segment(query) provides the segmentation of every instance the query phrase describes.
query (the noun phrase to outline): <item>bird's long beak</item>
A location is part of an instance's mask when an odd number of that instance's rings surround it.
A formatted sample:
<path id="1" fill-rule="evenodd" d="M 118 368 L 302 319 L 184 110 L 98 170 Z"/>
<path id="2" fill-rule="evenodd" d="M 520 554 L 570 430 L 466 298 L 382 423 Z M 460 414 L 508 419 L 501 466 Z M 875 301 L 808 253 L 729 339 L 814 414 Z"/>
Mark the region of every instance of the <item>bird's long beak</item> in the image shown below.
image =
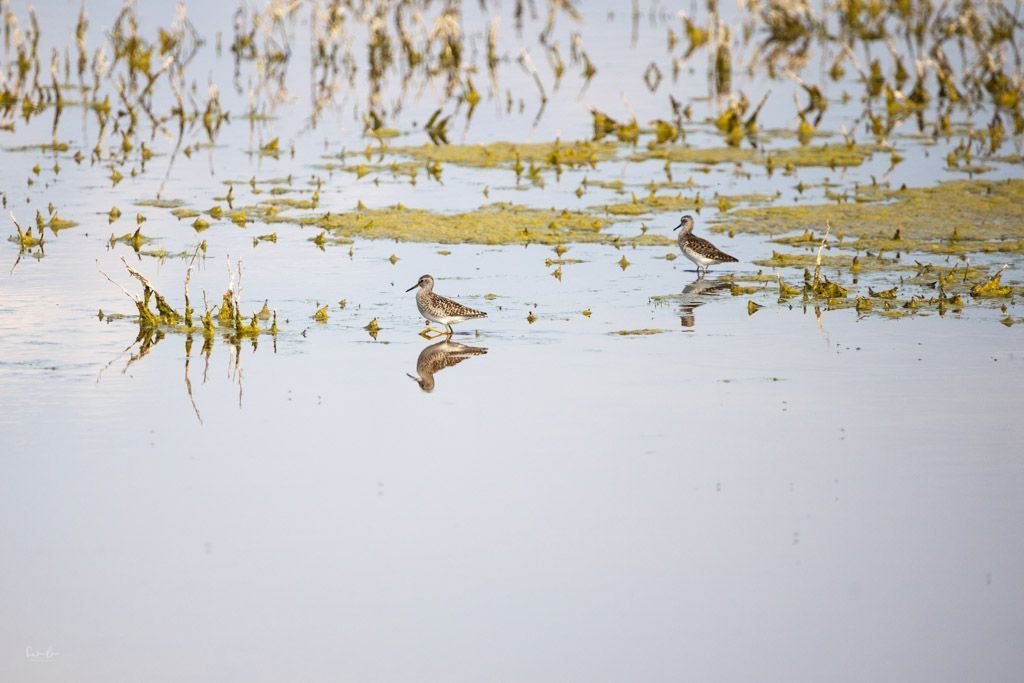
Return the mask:
<path id="1" fill-rule="evenodd" d="M 673 231 L 677 230 L 682 227 L 683 223 L 681 222 L 679 222 L 681 223 L 674 228 L 673 227 Z"/>
<path id="2" fill-rule="evenodd" d="M 418 282 L 417 284 L 414 284 L 413 286 L 406 290 L 404 291 L 408 292 L 412 291 L 412 290 L 417 288 L 419 286 Z"/>

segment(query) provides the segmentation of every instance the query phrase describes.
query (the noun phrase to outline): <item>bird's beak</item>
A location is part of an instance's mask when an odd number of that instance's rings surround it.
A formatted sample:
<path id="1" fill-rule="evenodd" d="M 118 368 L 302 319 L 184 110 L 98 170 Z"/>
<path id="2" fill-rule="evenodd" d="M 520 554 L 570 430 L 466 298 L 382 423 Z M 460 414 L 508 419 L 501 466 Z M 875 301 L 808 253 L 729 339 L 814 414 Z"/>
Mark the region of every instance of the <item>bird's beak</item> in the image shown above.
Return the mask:
<path id="1" fill-rule="evenodd" d="M 412 291 L 412 290 L 417 288 L 419 286 L 418 282 L 417 284 L 414 284 L 413 286 L 406 290 L 404 291 L 408 292 Z"/>
<path id="2" fill-rule="evenodd" d="M 681 222 L 679 222 L 681 223 L 674 228 L 673 227 L 673 231 L 677 230 L 682 227 L 683 223 Z"/>

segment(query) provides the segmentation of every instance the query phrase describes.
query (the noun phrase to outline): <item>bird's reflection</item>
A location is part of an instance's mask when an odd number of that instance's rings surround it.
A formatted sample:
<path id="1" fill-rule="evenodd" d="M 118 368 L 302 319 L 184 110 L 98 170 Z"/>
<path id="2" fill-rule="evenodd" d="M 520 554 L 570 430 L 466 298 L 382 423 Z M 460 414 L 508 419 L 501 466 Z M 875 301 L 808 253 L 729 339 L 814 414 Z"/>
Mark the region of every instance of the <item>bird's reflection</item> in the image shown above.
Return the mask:
<path id="1" fill-rule="evenodd" d="M 427 393 L 432 392 L 435 386 L 434 375 L 442 370 L 455 365 L 469 357 L 486 354 L 488 349 L 483 347 L 476 347 L 454 342 L 448 337 L 443 340 L 425 347 L 420 353 L 417 359 L 416 372 L 418 376 L 407 375 L 417 382 L 422 390 Z"/>
<path id="2" fill-rule="evenodd" d="M 680 297 L 680 319 L 682 327 L 692 329 L 695 325 L 695 309 L 707 303 L 708 298 L 717 295 L 720 291 L 731 288 L 731 282 L 725 279 L 702 276 L 685 286 Z"/>

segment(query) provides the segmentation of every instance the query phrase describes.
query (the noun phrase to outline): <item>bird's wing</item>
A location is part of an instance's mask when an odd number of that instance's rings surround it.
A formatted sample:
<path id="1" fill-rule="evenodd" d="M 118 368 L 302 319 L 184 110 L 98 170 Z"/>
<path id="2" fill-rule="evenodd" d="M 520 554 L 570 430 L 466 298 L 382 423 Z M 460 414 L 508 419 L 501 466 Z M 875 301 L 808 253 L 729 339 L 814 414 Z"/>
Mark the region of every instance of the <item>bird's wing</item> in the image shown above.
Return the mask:
<path id="1" fill-rule="evenodd" d="M 474 317 L 486 317 L 486 313 L 470 308 L 448 298 L 432 293 L 432 303 L 444 312 L 445 315 L 465 317 L 471 318 Z"/>
<path id="2" fill-rule="evenodd" d="M 736 258 L 722 251 L 705 239 L 691 235 L 688 241 L 691 249 L 706 257 L 721 261 L 737 261 Z"/>

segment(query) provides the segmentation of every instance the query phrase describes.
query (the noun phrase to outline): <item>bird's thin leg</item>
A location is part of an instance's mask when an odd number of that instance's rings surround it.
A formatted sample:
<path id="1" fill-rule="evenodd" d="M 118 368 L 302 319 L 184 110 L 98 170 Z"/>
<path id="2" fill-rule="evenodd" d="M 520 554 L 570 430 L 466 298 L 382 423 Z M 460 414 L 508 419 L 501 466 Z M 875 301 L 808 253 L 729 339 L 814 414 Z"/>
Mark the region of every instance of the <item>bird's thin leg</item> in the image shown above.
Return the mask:
<path id="1" fill-rule="evenodd" d="M 446 330 L 447 336 L 451 337 L 453 333 L 453 329 L 450 323 L 446 325 Z"/>

